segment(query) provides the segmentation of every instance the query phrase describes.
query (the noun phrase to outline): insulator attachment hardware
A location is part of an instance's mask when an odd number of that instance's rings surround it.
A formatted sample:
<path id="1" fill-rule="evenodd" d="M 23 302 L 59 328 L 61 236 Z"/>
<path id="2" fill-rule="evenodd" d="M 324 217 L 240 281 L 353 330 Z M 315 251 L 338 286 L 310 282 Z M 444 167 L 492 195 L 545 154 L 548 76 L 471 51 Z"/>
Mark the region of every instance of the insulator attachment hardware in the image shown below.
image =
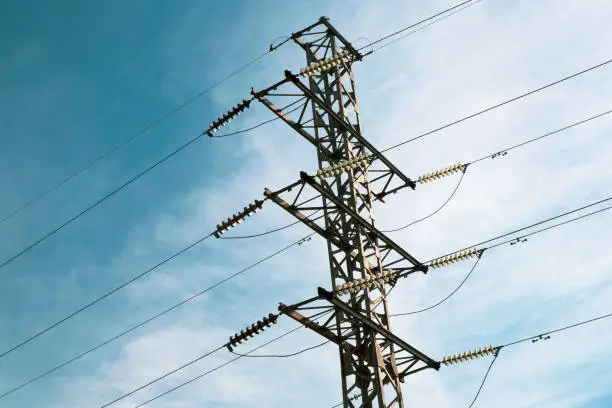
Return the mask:
<path id="1" fill-rule="evenodd" d="M 224 221 L 217 225 L 216 230 L 212 233 L 216 238 L 220 238 L 221 235 L 226 232 L 231 228 L 238 224 L 248 217 L 253 213 L 255 213 L 262 208 L 263 201 L 259 200 L 255 200 L 255 201 L 251 203 L 240 212 L 236 214 Z"/>
<path id="2" fill-rule="evenodd" d="M 372 288 L 377 285 L 396 281 L 398 276 L 396 271 L 388 270 L 383 271 L 366 277 L 362 279 L 358 279 L 338 286 L 335 292 L 336 296 L 342 296 L 351 293 L 355 293 L 367 289 Z"/>
<path id="3" fill-rule="evenodd" d="M 229 342 L 226 347 L 231 351 L 233 350 L 232 347 L 236 347 L 239 343 L 240 344 L 244 341 L 248 341 L 249 337 L 253 337 L 263 331 L 266 327 L 270 327 L 272 324 L 276 324 L 279 315 L 271 313 L 266 317 L 263 318 L 245 329 L 235 334 L 229 338 Z"/>
<path id="4" fill-rule="evenodd" d="M 438 268 L 450 265 L 455 263 L 464 261 L 474 257 L 480 257 L 483 251 L 475 248 L 461 252 L 458 252 L 447 256 L 435 259 L 430 262 L 429 266 L 433 268 Z"/>
<path id="5" fill-rule="evenodd" d="M 372 157 L 365 155 L 360 155 L 348 160 L 342 160 L 335 165 L 319 169 L 316 174 L 319 178 L 325 178 L 341 174 L 341 173 L 346 172 L 359 167 L 365 166 L 373 160 Z"/>
<path id="6" fill-rule="evenodd" d="M 334 57 L 324 60 L 319 61 L 311 64 L 307 67 L 300 70 L 300 76 L 304 77 L 308 77 L 317 73 L 321 72 L 326 71 L 338 65 L 348 58 L 352 54 L 348 51 L 344 51 L 335 55 Z"/>
<path id="7" fill-rule="evenodd" d="M 446 177 L 452 174 L 460 172 L 464 172 L 467 167 L 468 166 L 461 163 L 456 164 L 448 167 L 444 169 L 435 171 L 431 173 L 428 173 L 418 177 L 417 182 L 422 184 L 423 183 L 427 183 L 441 178 Z"/>
<path id="8" fill-rule="evenodd" d="M 511 245 L 515 245 L 520 243 L 524 243 L 527 242 L 527 238 L 521 237 L 517 237 L 517 238 L 511 241 L 510 244 Z"/>
<path id="9" fill-rule="evenodd" d="M 495 159 L 497 157 L 501 157 L 506 155 L 509 153 L 506 151 L 499 151 L 501 152 L 497 152 L 489 157 L 493 158 L 491 159 Z"/>
<path id="10" fill-rule="evenodd" d="M 250 106 L 251 100 L 243 100 L 243 101 L 230 110 L 218 119 L 210 124 L 209 128 L 206 132 L 210 137 L 222 127 L 228 124 L 232 120 L 238 116 Z"/>
<path id="11" fill-rule="evenodd" d="M 441 363 L 448 366 L 465 362 L 472 359 L 481 358 L 490 355 L 494 355 L 498 352 L 499 348 L 492 346 L 488 346 L 482 349 L 480 348 L 475 350 L 449 356 L 444 357 Z"/>
<path id="12" fill-rule="evenodd" d="M 532 343 L 535 343 L 539 341 L 546 340 L 548 340 L 552 337 L 549 335 L 541 334 L 531 340 Z"/>

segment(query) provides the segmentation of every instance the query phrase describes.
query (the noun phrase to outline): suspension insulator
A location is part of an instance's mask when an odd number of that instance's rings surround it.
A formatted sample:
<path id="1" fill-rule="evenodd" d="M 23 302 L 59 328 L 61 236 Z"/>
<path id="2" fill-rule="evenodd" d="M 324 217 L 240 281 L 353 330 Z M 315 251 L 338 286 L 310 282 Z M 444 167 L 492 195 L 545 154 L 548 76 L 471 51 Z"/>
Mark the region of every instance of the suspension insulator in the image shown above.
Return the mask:
<path id="1" fill-rule="evenodd" d="M 473 359 L 480 358 L 490 355 L 494 355 L 498 352 L 499 348 L 492 346 L 487 346 L 487 347 L 474 350 L 458 354 L 456 354 L 444 357 L 441 364 L 448 366 L 465 362 Z"/>
<path id="2" fill-rule="evenodd" d="M 217 225 L 216 230 L 212 233 L 216 238 L 220 238 L 220 236 L 226 232 L 231 228 L 242 222 L 247 217 L 261 209 L 264 202 L 260 200 L 256 200 L 251 203 L 240 212 L 236 214 L 224 221 Z"/>
<path id="3" fill-rule="evenodd" d="M 228 124 L 232 120 L 234 119 L 247 109 L 250 106 L 251 100 L 243 100 L 243 101 L 227 112 L 218 119 L 210 124 L 208 129 L 205 133 L 212 137 L 220 128 Z"/>
<path id="4" fill-rule="evenodd" d="M 320 178 L 325 178 L 334 176 L 360 167 L 364 167 L 374 159 L 370 156 L 364 155 L 360 155 L 348 160 L 342 160 L 336 164 L 331 166 L 322 168 L 317 171 L 316 175 Z"/>
<path id="5" fill-rule="evenodd" d="M 483 251 L 476 248 L 475 248 L 461 252 L 458 252 L 447 256 L 435 259 L 430 262 L 429 266 L 433 268 L 439 268 L 450 265 L 455 263 L 460 262 L 476 257 L 480 257 Z"/>
<path id="6" fill-rule="evenodd" d="M 264 331 L 266 327 L 270 327 L 272 324 L 276 324 L 279 315 L 271 313 L 268 316 L 264 317 L 260 320 L 230 337 L 227 346 L 230 351 L 232 351 L 232 347 L 236 347 L 239 343 L 240 344 L 244 341 L 248 341 L 248 339 Z"/>
<path id="7" fill-rule="evenodd" d="M 446 177 L 459 172 L 464 172 L 467 166 L 460 163 L 455 164 L 444 169 L 439 170 L 419 176 L 417 180 L 418 183 L 427 183 L 441 178 Z"/>
<path id="8" fill-rule="evenodd" d="M 343 61 L 347 61 L 350 57 L 351 54 L 349 50 L 342 52 L 331 58 L 313 63 L 306 67 L 300 70 L 300 76 L 304 77 L 308 77 L 318 73 L 327 71 L 331 69 L 336 66 L 340 65 Z"/>

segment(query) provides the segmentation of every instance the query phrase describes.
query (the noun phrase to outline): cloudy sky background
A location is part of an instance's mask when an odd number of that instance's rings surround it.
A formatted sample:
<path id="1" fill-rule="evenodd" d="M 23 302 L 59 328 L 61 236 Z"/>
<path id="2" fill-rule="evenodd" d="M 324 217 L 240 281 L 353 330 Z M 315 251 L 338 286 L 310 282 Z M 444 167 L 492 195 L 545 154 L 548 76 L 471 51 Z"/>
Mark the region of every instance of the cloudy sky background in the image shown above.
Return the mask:
<path id="1" fill-rule="evenodd" d="M 452 5 L 447 1 L 344 2 L 333 5 L 319 0 L 288 4 L 278 1 L 247 3 L 111 1 L 98 5 L 79 2 L 5 1 L 0 6 L 0 187 L 2 216 L 263 51 L 275 37 L 289 34 L 325 15 L 350 40 L 379 37 Z M 315 170 L 315 150 L 283 124 L 276 122 L 239 137 L 200 141 L 0 272 L 0 350 L 6 349 L 204 235 L 220 221 L 262 194 L 264 187 L 279 188 L 296 180 L 299 170 Z M 612 6 L 604 1 L 484 1 L 377 53 L 354 66 L 364 134 L 380 149 L 610 58 Z M 535 236 L 522 245 L 500 247 L 485 253 L 469 284 L 442 306 L 417 316 L 395 318 L 391 324 L 398 335 L 434 358 L 491 344 L 497 345 L 612 311 L 610 215 L 606 213 Z M 330 287 L 324 241 L 317 238 L 295 247 L 158 320 L 30 386 L 0 400 L 0 407 L 97 407 L 227 341 L 230 335 L 275 309 L 279 301 L 290 303 L 315 295 L 317 286 Z M 469 168 L 458 194 L 439 215 L 392 236 L 418 259 L 426 260 L 610 195 L 612 172 L 608 162 L 610 118 L 606 117 Z M 297 227 L 254 240 L 211 240 L 0 361 L 0 394 L 308 234 L 304 226 Z M 205 128 L 208 123 L 256 88 L 278 80 L 287 67 L 296 73 L 305 61 L 297 46 L 287 45 L 145 134 L 135 142 L 0 227 L 0 260 L 8 257 Z M 597 408 L 611 405 L 611 325 L 604 321 L 556 335 L 547 341 L 504 349 L 476 406 Z M 412 177 L 461 161 L 465 162 L 612 108 L 610 68 L 604 67 L 551 89 L 389 152 L 387 156 Z M 341 401 L 337 349 L 329 346 L 289 359 L 243 359 L 150 405 L 154 407 L 327 407 Z M 404 386 L 405 399 L 411 407 L 463 407 L 469 404 L 490 361 L 486 360 L 411 376 Z M 472 266 L 466 263 L 401 281 L 393 293 L 390 310 L 395 314 L 427 306 L 448 295 Z M 450 178 L 395 195 L 376 209 L 379 228 L 392 228 L 432 212 L 448 197 L 458 179 Z M 129 408 L 233 357 L 223 351 L 117 404 Z M 264 231 L 293 221 L 269 202 L 264 211 L 234 231 L 238 234 Z M 288 353 L 322 342 L 315 334 L 300 330 L 260 352 Z M 243 352 L 296 326 L 283 318 L 278 325 L 239 349 Z M 257 104 L 230 129 L 241 129 L 272 117 Z"/>

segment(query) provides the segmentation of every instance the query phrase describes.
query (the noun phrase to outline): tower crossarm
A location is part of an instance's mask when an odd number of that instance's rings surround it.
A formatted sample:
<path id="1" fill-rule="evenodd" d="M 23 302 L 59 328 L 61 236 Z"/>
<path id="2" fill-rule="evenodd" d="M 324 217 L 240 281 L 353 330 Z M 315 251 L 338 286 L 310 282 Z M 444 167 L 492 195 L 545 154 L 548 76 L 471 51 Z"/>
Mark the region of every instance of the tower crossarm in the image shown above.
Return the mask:
<path id="1" fill-rule="evenodd" d="M 318 288 L 319 296 L 297 304 L 288 306 L 281 303 L 279 307 L 280 312 L 292 318 L 301 324 L 342 347 L 353 358 L 350 365 L 356 371 L 361 363 L 372 367 L 382 361 L 384 366 L 383 370 L 388 378 L 382 381 L 387 384 L 391 378 L 396 378 L 403 382 L 403 377 L 423 370 L 432 368 L 436 370 L 440 369 L 440 363 L 411 345 L 376 322 L 361 314 L 323 288 Z M 322 312 L 328 310 L 334 313 L 322 323 L 316 323 L 304 316 L 300 311 L 310 311 L 316 309 Z M 367 347 L 356 347 L 353 343 L 359 338 L 369 337 L 377 340 L 366 343 Z M 341 336 L 335 335 L 336 319 L 340 319 Z M 395 355 L 395 364 L 391 356 L 392 351 Z M 375 358 L 377 354 L 380 358 Z"/>
<path id="2" fill-rule="evenodd" d="M 380 253 L 380 266 L 375 261 L 379 258 L 374 254 L 367 254 L 367 259 L 372 259 L 367 266 L 370 273 L 376 273 L 383 269 L 392 269 L 404 275 L 418 271 L 426 273 L 428 268 L 386 235 L 369 222 L 335 195 L 325 183 L 318 183 L 314 177 L 302 172 L 300 180 L 280 190 L 274 192 L 266 188 L 263 194 L 269 199 L 338 248 L 353 256 L 357 256 L 359 251 L 350 235 L 343 234 L 343 230 L 328 227 L 340 224 L 342 222 L 348 222 L 361 232 L 364 238 L 374 242 Z M 325 207 L 326 211 L 326 219 L 322 215 Z M 327 201 L 324 207 L 323 198 Z"/>
<path id="3" fill-rule="evenodd" d="M 365 156 L 371 159 L 366 167 L 371 175 L 367 182 L 376 199 L 381 199 L 406 187 L 415 188 L 416 184 L 378 150 L 360 133 L 358 117 L 359 110 L 353 85 L 351 65 L 356 57 L 347 48 L 343 51 L 331 52 L 329 56 L 348 55 L 347 58 L 335 60 L 333 68 L 326 65 L 330 75 L 310 76 L 306 84 L 296 75 L 287 70 L 284 79 L 260 91 L 252 90 L 253 97 L 264 105 L 305 139 L 316 147 L 322 164 L 334 165 L 351 154 Z M 338 149 L 337 141 L 339 136 L 346 138 L 350 153 Z"/>

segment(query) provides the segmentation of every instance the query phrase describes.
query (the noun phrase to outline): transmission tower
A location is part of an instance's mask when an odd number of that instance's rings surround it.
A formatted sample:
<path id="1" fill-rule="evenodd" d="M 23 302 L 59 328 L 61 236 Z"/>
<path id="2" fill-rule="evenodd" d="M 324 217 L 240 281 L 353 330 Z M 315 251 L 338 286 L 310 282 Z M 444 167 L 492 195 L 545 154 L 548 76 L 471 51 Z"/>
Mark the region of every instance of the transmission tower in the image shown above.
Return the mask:
<path id="1" fill-rule="evenodd" d="M 320 288 L 316 297 L 291 306 L 280 305 L 279 310 L 338 345 L 340 360 L 344 407 L 404 407 L 401 385 L 406 375 L 428 368 L 438 369 L 440 364 L 392 334 L 385 283 L 395 283 L 396 278 L 418 271 L 426 273 L 427 267 L 375 227 L 374 203 L 406 187 L 415 189 L 415 183 L 397 168 L 362 135 L 352 66 L 353 62 L 361 60 L 362 56 L 323 16 L 319 21 L 292 35 L 291 39 L 305 51 L 307 66 L 297 75 L 285 70 L 284 79 L 264 90 L 252 90 L 252 95 L 315 147 L 318 160 L 318 171 L 315 177 L 301 171 L 298 181 L 278 191 L 264 190 L 267 197 L 327 240 L 332 288 L 332 293 Z M 315 322 L 299 312 L 312 309 L 328 310 L 329 314 L 323 323 Z M 278 106 L 295 107 L 288 112 Z"/>

